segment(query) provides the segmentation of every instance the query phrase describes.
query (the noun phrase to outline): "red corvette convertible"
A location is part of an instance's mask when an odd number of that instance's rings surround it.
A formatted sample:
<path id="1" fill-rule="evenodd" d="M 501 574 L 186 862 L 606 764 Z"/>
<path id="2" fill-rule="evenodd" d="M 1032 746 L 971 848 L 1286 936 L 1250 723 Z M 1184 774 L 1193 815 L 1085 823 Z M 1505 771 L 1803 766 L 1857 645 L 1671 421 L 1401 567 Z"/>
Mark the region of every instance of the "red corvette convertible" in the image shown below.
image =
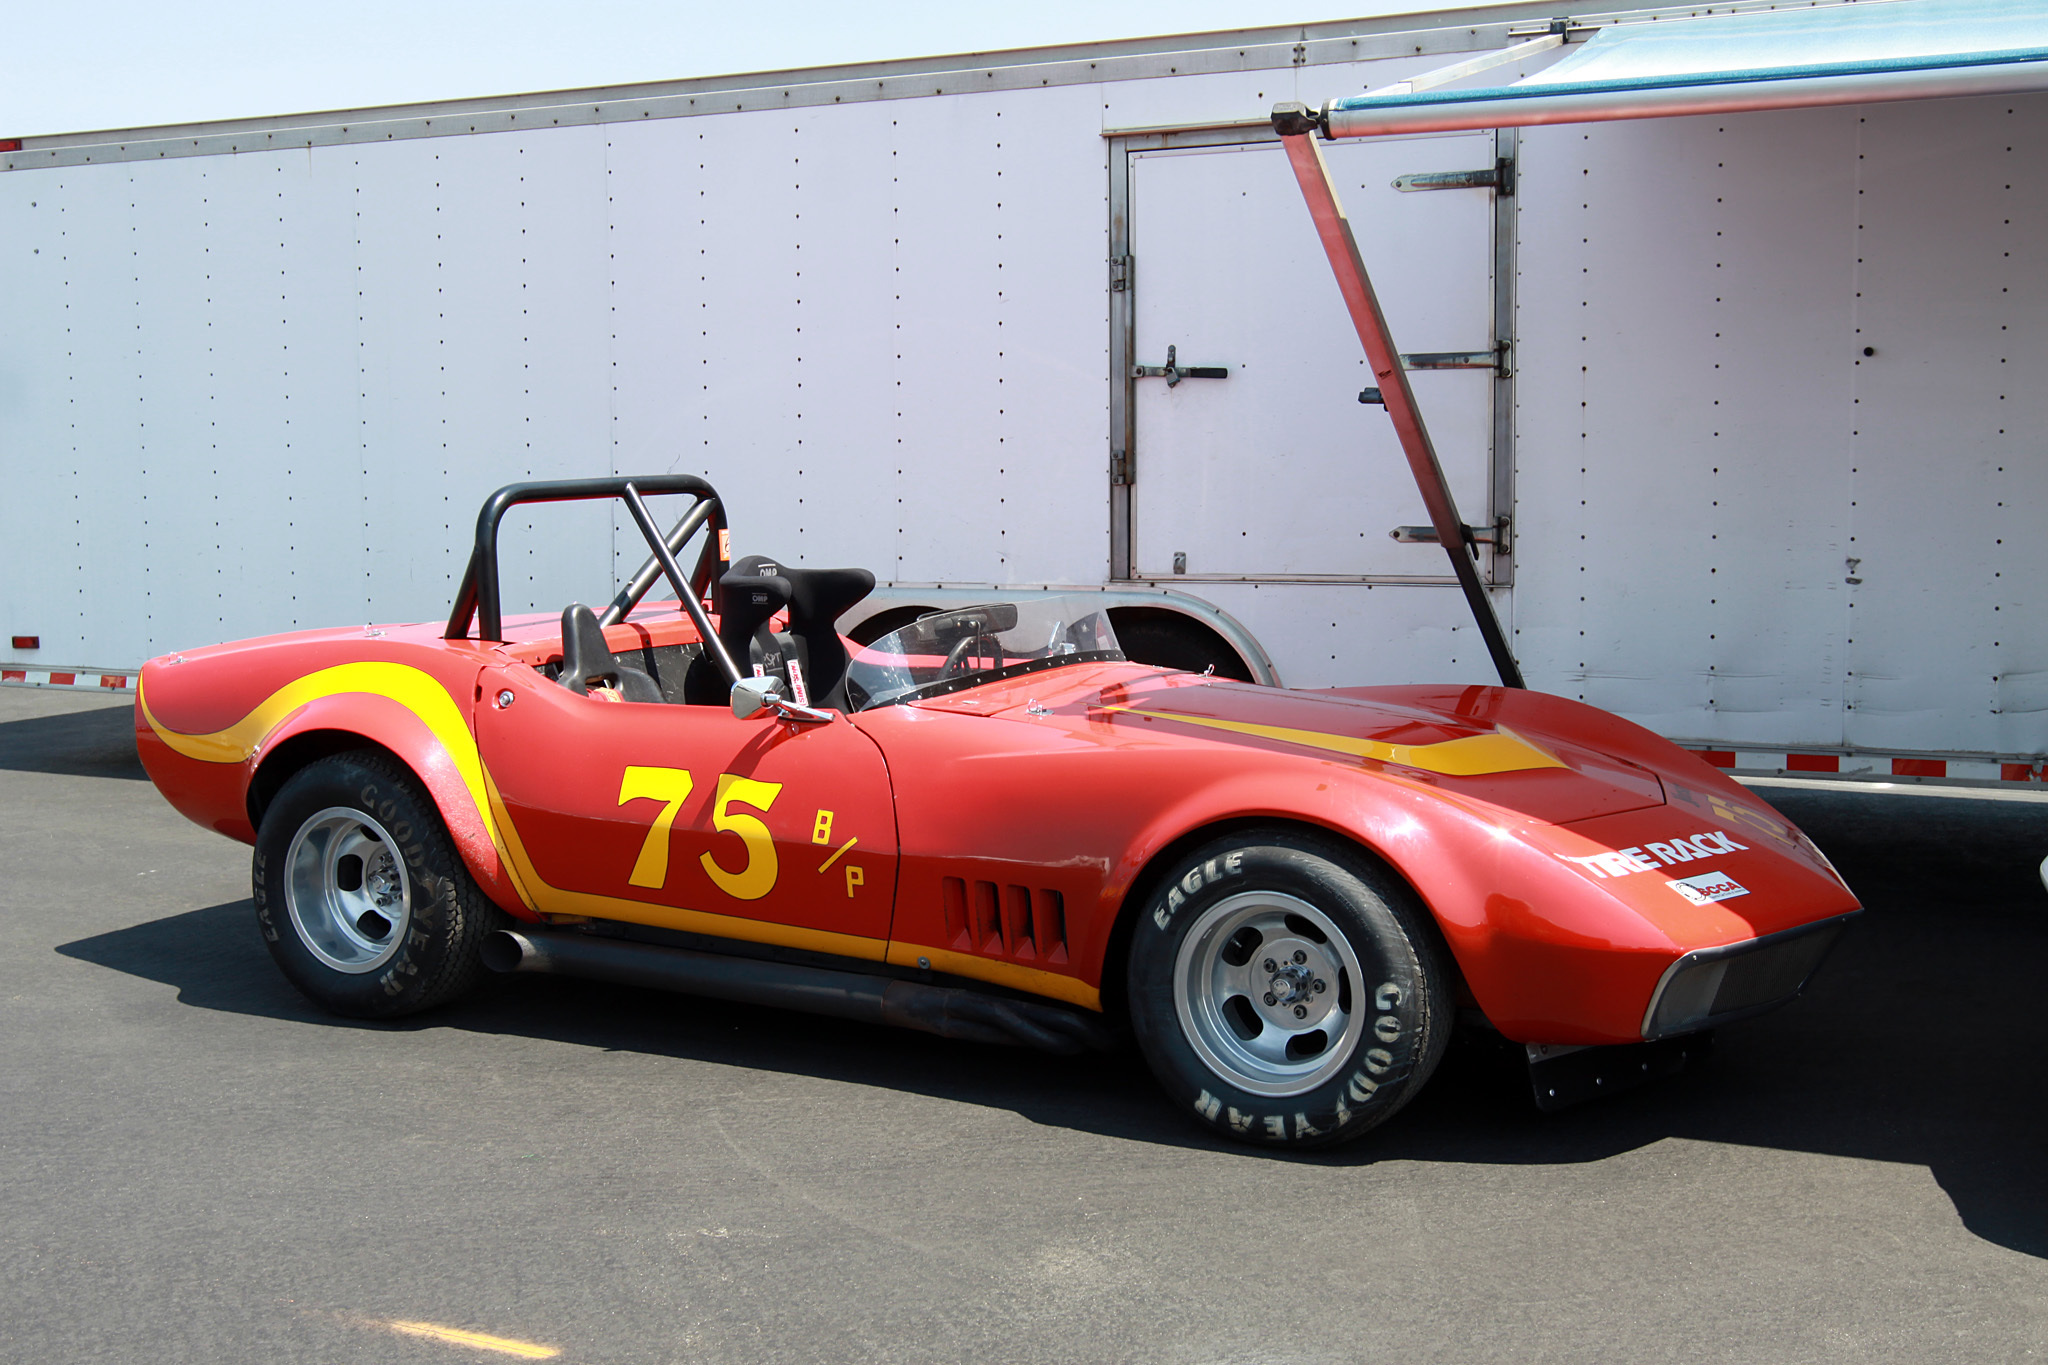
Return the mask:
<path id="1" fill-rule="evenodd" d="M 1493 686 L 1411 686 L 1294 693 L 1129 661 L 1088 593 L 936 612 L 863 646 L 838 635 L 834 622 L 873 587 L 871 574 L 730 557 L 722 507 L 701 479 L 657 477 L 512 485 L 484 505 L 471 564 L 448 623 L 303 632 L 168 655 L 144 667 L 135 716 L 143 761 L 166 798 L 196 822 L 252 845 L 257 924 L 283 973 L 312 1000 L 344 1015 L 397 1016 L 454 999 L 488 970 L 555 971 L 1061 1051 L 1101 1045 L 1129 1029 L 1173 1103 L 1232 1137 L 1295 1146 L 1343 1141 L 1393 1114 L 1430 1076 L 1461 1010 L 1559 1070 L 1536 1072 L 1539 1103 L 1657 1068 L 1688 1038 L 1795 997 L 1859 905 L 1825 857 L 1782 817 L 1694 757 L 1622 719 L 1562 698 Z M 653 554 L 606 608 L 507 622 L 500 616 L 496 534 L 506 509 L 525 502 L 623 499 Z M 691 508 L 665 535 L 644 502 L 650 494 L 687 495 Z M 701 539 L 691 571 L 676 557 Z"/>

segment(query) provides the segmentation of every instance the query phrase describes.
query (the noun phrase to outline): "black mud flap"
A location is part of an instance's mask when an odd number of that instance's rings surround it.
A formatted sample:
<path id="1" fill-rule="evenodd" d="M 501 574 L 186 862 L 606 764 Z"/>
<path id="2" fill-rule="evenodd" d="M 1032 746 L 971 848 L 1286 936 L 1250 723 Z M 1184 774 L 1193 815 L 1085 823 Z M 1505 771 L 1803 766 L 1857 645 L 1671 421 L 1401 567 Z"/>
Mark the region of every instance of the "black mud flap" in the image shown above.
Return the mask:
<path id="1" fill-rule="evenodd" d="M 1594 1099 L 1624 1092 L 1653 1080 L 1674 1075 L 1711 1054 L 1713 1035 L 1708 1031 L 1652 1042 L 1629 1045 L 1576 1047 L 1532 1044 L 1525 1048 L 1532 1093 L 1539 1111 L 1553 1112 Z"/>

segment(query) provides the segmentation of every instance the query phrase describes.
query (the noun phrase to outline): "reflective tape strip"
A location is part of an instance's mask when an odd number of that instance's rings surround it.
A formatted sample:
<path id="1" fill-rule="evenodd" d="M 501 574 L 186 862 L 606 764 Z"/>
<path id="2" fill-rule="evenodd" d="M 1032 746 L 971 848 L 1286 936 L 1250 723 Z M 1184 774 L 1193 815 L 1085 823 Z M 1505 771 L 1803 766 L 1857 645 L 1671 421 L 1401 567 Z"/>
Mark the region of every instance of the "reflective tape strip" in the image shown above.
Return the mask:
<path id="1" fill-rule="evenodd" d="M 113 672 L 97 670 L 56 670 L 45 668 L 9 667 L 0 670 L 0 685 L 78 690 L 100 690 L 133 691 L 137 674 L 127 672 Z"/>
<path id="2" fill-rule="evenodd" d="M 1766 772 L 1789 776 L 1809 775 L 1872 778 L 1895 777 L 1983 782 L 2041 782 L 2048 779 L 2048 761 L 2033 757 L 1964 759 L 1858 752 L 1826 753 L 1692 748 L 1688 750 L 1713 767 L 1741 772 Z"/>

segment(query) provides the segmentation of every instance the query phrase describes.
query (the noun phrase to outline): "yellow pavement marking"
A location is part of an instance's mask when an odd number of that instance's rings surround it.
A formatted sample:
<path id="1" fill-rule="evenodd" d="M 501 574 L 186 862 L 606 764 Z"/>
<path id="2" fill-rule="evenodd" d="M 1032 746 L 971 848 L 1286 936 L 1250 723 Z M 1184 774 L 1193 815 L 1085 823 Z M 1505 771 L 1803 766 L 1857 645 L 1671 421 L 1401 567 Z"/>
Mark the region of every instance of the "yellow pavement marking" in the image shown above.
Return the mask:
<path id="1" fill-rule="evenodd" d="M 527 1359 L 550 1359 L 562 1354 L 559 1348 L 471 1331 L 415 1321 L 387 1320 L 384 1325 L 400 1333 L 456 1345 L 492 1351 Z"/>

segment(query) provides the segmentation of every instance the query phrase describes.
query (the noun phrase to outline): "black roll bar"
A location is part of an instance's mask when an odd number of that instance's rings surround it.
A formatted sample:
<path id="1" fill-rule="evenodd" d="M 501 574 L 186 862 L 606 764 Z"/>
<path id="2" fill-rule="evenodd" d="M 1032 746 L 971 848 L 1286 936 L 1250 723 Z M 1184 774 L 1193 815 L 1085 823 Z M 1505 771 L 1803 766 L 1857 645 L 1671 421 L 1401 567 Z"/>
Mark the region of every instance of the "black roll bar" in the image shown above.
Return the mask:
<path id="1" fill-rule="evenodd" d="M 673 567 L 672 552 L 708 521 L 710 530 L 688 585 L 675 582 L 681 604 L 720 663 L 733 672 L 706 617 L 700 597 L 714 591 L 727 540 L 727 524 L 722 502 L 710 484 L 697 476 L 672 474 L 633 477 L 543 481 L 505 485 L 487 498 L 478 515 L 475 546 L 458 590 L 444 636 L 449 639 L 468 638 L 473 619 L 479 641 L 495 642 L 503 640 L 497 552 L 498 525 L 509 508 L 524 504 L 606 499 L 637 500 L 628 494 L 693 494 L 697 501 L 666 538 L 649 529 L 646 533 L 656 552 L 605 613 L 606 624 L 617 623 L 664 569 L 663 558 Z M 637 521 L 645 511 L 644 505 L 633 512 Z"/>

